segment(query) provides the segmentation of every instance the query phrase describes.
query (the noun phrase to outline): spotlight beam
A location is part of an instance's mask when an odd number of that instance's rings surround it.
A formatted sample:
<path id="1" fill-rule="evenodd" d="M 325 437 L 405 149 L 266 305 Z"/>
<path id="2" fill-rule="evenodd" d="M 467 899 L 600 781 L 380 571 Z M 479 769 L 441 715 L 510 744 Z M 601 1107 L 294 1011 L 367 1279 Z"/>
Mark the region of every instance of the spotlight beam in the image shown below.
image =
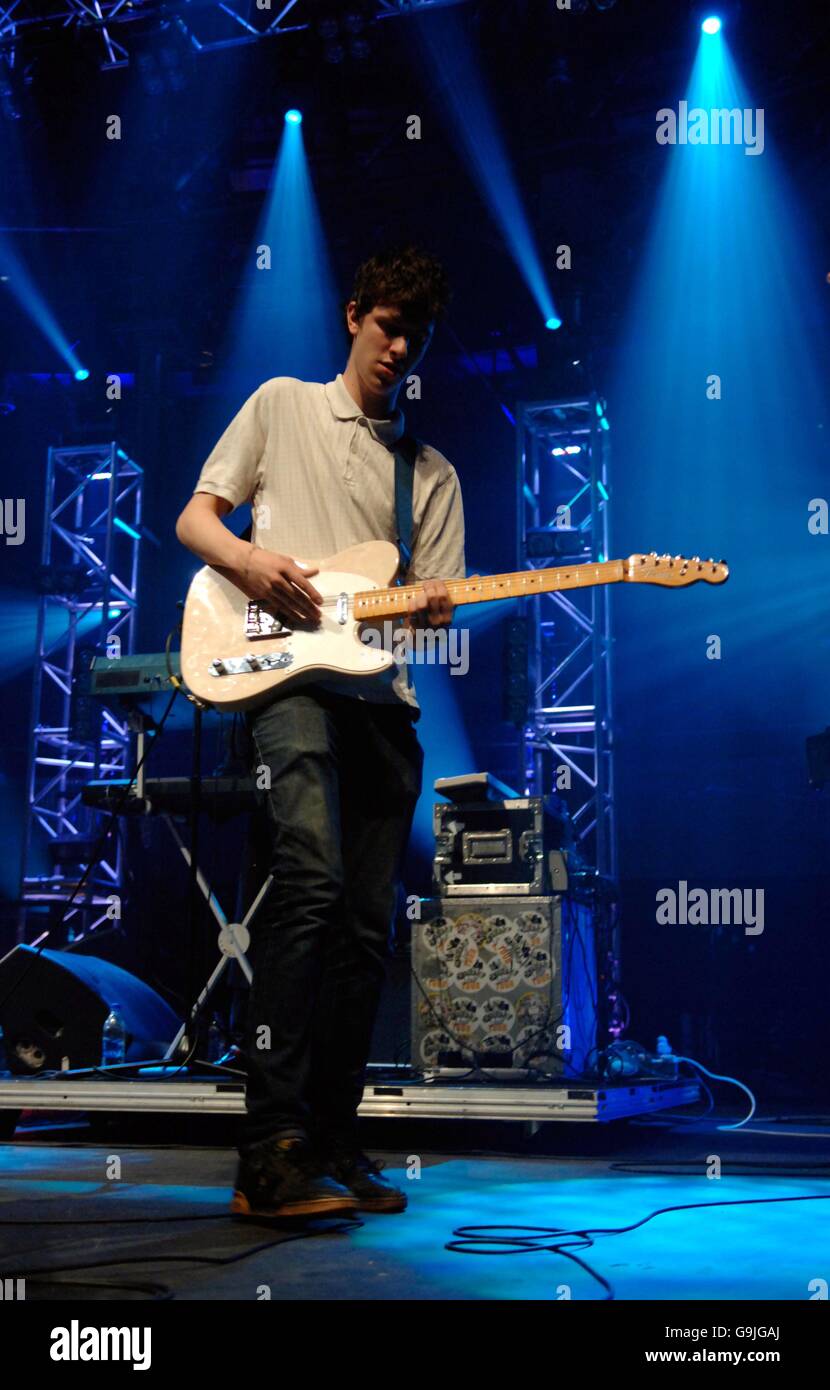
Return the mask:
<path id="1" fill-rule="evenodd" d="M 510 164 L 509 158 L 479 71 L 464 33 L 455 15 L 446 14 L 428 24 L 419 21 L 416 30 L 426 60 L 434 72 L 437 87 L 450 112 L 452 128 L 473 175 L 506 242 L 546 325 L 555 328 L 561 324 Z"/>
<path id="2" fill-rule="evenodd" d="M 78 374 L 85 371 L 89 375 L 77 356 L 27 269 L 7 240 L 3 239 L 0 243 L 0 260 L 5 264 L 3 281 L 26 313 L 78 380 L 86 379 Z"/>

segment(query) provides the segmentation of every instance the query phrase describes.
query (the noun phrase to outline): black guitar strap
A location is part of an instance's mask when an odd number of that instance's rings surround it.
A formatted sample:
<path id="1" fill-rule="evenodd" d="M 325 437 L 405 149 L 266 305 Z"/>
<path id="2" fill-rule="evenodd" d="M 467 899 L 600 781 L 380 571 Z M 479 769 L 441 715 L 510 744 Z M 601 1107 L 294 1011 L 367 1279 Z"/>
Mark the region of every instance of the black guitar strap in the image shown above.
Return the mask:
<path id="1" fill-rule="evenodd" d="M 415 464 L 419 446 L 413 435 L 403 434 L 394 447 L 395 463 L 395 502 L 396 540 L 400 557 L 400 564 L 398 582 L 402 583 L 411 563 L 413 539 L 413 495 Z"/>

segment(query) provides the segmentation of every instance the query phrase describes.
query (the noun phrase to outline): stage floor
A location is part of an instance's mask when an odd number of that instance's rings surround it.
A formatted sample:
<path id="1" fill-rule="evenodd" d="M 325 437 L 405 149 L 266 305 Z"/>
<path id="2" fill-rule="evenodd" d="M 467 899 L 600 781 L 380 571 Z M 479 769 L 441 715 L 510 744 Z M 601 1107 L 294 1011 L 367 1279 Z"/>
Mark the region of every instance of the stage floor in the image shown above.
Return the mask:
<path id="1" fill-rule="evenodd" d="M 816 1117 L 785 1124 L 761 1117 L 749 1131 L 721 1132 L 709 1116 L 701 1121 L 654 1119 L 605 1127 L 549 1127 L 533 1141 L 521 1138 L 518 1126 L 431 1125 L 412 1121 L 370 1123 L 366 1141 L 382 1138 L 386 1150 L 370 1147 L 409 1194 L 409 1211 L 399 1216 L 362 1216 L 359 1222 L 296 1224 L 234 1222 L 226 1212 L 236 1159 L 231 1145 L 139 1145 L 113 1130 L 93 1144 L 82 1127 L 22 1130 L 14 1141 L 0 1145 L 0 1237 L 4 1278 L 26 1275 L 26 1299 L 145 1299 L 166 1295 L 185 1300 L 489 1300 L 597 1300 L 607 1296 L 602 1284 L 564 1255 L 539 1251 L 505 1258 L 471 1257 L 444 1248 L 460 1225 L 542 1226 L 567 1231 L 630 1227 L 661 1207 L 686 1207 L 659 1215 L 624 1234 L 596 1234 L 592 1247 L 579 1247 L 579 1256 L 611 1285 L 616 1300 L 808 1300 L 811 1282 L 826 1276 L 828 1207 L 810 1197 L 830 1198 L 827 1128 Z M 715 1154 L 722 1164 L 721 1178 L 705 1176 Z"/>

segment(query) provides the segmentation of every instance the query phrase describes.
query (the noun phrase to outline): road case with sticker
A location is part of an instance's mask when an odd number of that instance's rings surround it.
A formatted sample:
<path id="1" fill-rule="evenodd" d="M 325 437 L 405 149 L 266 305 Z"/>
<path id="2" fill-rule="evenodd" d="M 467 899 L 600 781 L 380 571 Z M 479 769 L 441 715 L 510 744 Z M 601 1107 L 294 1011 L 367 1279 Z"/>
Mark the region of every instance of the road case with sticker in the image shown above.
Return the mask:
<path id="1" fill-rule="evenodd" d="M 532 896 L 563 891 L 566 886 L 566 855 L 573 852 L 573 833 L 566 806 L 554 797 L 524 797 L 490 801 L 434 803 L 433 815 L 435 846 L 432 887 L 439 896 Z"/>
<path id="2" fill-rule="evenodd" d="M 413 924 L 411 1020 L 413 1066 L 426 1071 L 451 1074 L 461 1068 L 512 1073 L 523 1070 L 561 1078 L 582 1076 L 597 1041 L 597 976 L 593 911 L 564 894 L 530 897 L 433 898 L 421 901 L 421 919 Z"/>

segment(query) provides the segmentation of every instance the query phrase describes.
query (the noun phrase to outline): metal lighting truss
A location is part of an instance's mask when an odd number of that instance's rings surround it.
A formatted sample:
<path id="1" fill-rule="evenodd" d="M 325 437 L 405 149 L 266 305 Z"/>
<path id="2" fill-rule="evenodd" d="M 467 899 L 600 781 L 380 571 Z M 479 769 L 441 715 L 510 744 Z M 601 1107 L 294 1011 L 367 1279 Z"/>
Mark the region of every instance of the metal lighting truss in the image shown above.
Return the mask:
<path id="1" fill-rule="evenodd" d="M 608 586 L 540 594 L 528 600 L 529 709 L 522 735 L 522 764 L 528 794 L 545 795 L 568 779 L 556 769 L 568 767 L 571 788 L 559 791 L 568 804 L 583 857 L 603 875 L 616 876 L 612 722 L 611 635 Z M 608 559 L 609 497 L 607 475 L 610 436 L 602 401 L 593 393 L 582 398 L 521 404 L 517 416 L 517 550 L 520 569 L 556 567 Z"/>
<path id="2" fill-rule="evenodd" d="M 12 58 L 19 39 L 51 30 L 79 30 L 93 34 L 101 52 L 101 68 L 125 67 L 131 59 L 127 47 L 130 33 L 166 31 L 173 25 L 195 51 L 204 52 L 241 45 L 310 29 L 320 17 L 338 16 L 341 6 L 322 7 L 313 0 L 249 0 L 0 0 L 0 50 Z M 376 0 L 372 3 L 356 4 L 351 9 L 367 23 L 436 10 L 463 3 L 467 0 Z"/>
<path id="3" fill-rule="evenodd" d="M 30 906 L 68 902 L 91 862 L 105 818 L 81 803 L 81 789 L 90 778 L 127 776 L 131 732 L 126 721 L 85 693 L 83 682 L 90 652 L 127 655 L 133 650 L 142 513 L 143 470 L 114 443 L 74 447 L 51 447 L 48 452 L 43 542 L 30 731 L 26 813 L 21 868 L 21 936 Z M 89 931 L 108 915 L 102 909 L 122 886 L 122 854 L 117 829 L 107 842 L 105 854 L 90 870 L 67 915 L 73 937 L 79 924 Z M 44 872 L 44 838 L 52 866 Z"/>

